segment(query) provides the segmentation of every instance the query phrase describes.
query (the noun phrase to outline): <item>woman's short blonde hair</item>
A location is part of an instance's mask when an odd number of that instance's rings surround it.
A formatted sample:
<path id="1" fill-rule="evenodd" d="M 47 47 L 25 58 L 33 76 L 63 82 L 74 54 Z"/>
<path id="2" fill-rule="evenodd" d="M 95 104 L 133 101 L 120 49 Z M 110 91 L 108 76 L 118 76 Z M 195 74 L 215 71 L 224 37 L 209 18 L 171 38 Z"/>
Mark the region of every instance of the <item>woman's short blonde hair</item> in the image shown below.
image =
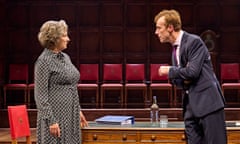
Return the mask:
<path id="1" fill-rule="evenodd" d="M 53 49 L 55 49 L 54 48 L 60 37 L 64 35 L 68 30 L 68 26 L 64 20 L 56 21 L 52 20 L 48 20 L 50 21 L 47 21 L 42 25 L 38 34 L 38 39 L 40 43 L 44 48 Z"/>

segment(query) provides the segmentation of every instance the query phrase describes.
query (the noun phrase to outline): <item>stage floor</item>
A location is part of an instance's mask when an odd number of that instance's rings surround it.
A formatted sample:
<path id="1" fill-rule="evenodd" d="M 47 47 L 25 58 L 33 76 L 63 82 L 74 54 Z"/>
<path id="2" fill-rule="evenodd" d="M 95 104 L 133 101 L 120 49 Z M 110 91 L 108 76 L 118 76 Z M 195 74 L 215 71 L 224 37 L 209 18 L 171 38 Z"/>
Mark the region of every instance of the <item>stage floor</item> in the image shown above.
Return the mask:
<path id="1" fill-rule="evenodd" d="M 149 109 L 83 109 L 83 111 L 88 121 L 94 121 L 95 119 L 105 115 L 131 115 L 135 116 L 137 122 L 138 121 L 145 121 L 149 120 Z M 8 123 L 8 119 L 7 110 L 0 110 L 0 144 L 10 144 L 11 142 L 10 132 Z M 160 114 L 163 114 L 168 115 L 170 121 L 181 121 L 182 119 L 182 109 L 180 108 L 161 108 L 160 110 Z M 30 109 L 28 110 L 31 129 L 31 138 L 33 142 L 33 144 L 35 144 L 36 137 L 35 127 L 36 129 L 36 110 L 34 109 Z M 226 117 L 226 121 L 233 121 L 240 120 L 240 108 L 226 108 L 225 111 Z M 22 138 L 18 140 L 20 140 L 20 144 L 23 144 L 23 142 L 26 139 Z"/>
<path id="2" fill-rule="evenodd" d="M 11 140 L 10 129 L 8 128 L 0 128 L 0 144 L 11 144 Z M 36 130 L 35 128 L 31 128 L 31 138 L 32 144 L 35 144 L 36 140 Z M 18 140 L 18 144 L 23 144 L 23 143 L 25 144 L 26 139 L 23 137 L 24 138 L 19 138 Z"/>

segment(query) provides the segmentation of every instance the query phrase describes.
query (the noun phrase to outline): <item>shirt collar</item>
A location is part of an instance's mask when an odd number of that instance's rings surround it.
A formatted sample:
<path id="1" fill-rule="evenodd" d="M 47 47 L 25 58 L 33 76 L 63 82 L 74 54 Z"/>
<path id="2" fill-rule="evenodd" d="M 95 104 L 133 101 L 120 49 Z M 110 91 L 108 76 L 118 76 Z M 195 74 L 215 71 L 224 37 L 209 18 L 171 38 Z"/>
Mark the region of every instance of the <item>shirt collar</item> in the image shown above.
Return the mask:
<path id="1" fill-rule="evenodd" d="M 181 44 L 181 40 L 183 35 L 183 31 L 181 29 L 180 32 L 176 40 L 173 45 L 177 45 L 179 47 Z"/>

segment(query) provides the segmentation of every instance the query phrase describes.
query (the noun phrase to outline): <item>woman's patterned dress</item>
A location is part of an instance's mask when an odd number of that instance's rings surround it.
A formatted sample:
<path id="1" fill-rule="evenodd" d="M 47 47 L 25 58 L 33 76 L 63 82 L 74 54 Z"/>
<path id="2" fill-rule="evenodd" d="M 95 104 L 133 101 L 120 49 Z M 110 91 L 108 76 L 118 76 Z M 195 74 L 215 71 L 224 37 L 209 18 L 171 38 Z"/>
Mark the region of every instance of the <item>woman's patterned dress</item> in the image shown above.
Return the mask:
<path id="1" fill-rule="evenodd" d="M 79 72 L 76 68 L 72 63 L 68 55 L 62 52 L 57 54 L 48 49 L 44 49 L 44 50 L 37 60 L 35 64 L 35 79 L 34 77 L 35 85 L 34 95 L 38 111 L 37 120 L 37 144 L 81 144 L 80 123 L 80 109 L 78 93 L 77 88 L 77 84 L 79 80 L 80 76 Z M 61 133 L 60 139 L 51 135 L 49 130 L 49 126 L 54 123 L 58 123 L 60 127 Z"/>

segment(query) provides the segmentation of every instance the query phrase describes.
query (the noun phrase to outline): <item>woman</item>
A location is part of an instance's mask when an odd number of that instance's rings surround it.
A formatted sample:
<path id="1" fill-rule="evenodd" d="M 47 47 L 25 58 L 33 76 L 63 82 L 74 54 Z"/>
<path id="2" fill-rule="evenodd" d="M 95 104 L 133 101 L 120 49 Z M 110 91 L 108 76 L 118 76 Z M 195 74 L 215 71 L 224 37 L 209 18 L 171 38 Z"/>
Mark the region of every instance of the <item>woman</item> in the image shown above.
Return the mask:
<path id="1" fill-rule="evenodd" d="M 80 126 L 89 126 L 83 114 L 80 109 L 78 93 L 77 88 L 77 84 L 79 80 L 80 76 L 79 72 L 72 63 L 68 55 L 62 51 L 67 48 L 67 45 L 70 40 L 68 36 L 68 27 L 64 20 L 56 21 L 51 20 L 44 23 L 40 29 L 40 31 L 38 34 L 38 39 L 44 50 L 38 58 L 35 64 L 35 89 L 34 91 L 35 99 L 38 111 L 37 120 L 37 144 L 54 144 L 58 143 L 65 144 L 77 144 L 81 143 Z"/>

